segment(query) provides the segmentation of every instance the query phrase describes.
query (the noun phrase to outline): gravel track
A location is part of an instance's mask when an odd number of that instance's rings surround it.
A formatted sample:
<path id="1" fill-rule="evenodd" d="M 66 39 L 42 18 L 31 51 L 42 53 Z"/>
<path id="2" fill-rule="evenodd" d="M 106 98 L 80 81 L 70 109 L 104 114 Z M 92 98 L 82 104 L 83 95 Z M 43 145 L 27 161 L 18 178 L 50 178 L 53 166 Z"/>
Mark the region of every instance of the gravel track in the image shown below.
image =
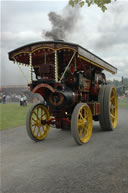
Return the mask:
<path id="1" fill-rule="evenodd" d="M 46 140 L 38 143 L 33 142 L 28 136 L 26 131 L 25 126 L 0 132 L 1 138 L 1 153 L 2 157 L 1 162 L 1 175 L 2 173 L 1 182 L 1 192 L 4 193 L 128 193 L 128 120 L 128 109 L 119 109 L 119 120 L 117 129 L 113 132 L 105 132 L 100 130 L 99 124 L 94 122 L 93 134 L 91 140 L 87 144 L 80 146 L 76 145 L 70 131 L 65 131 L 53 128 L 51 130 Z"/>

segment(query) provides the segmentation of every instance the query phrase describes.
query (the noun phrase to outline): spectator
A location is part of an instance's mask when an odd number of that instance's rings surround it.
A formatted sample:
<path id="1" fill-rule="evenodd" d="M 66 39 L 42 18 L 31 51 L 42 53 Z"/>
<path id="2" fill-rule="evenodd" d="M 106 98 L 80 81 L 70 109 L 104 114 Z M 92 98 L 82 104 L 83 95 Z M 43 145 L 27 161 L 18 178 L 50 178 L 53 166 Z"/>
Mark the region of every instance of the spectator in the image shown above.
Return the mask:
<path id="1" fill-rule="evenodd" d="M 4 105 L 6 102 L 6 95 L 3 95 L 2 100 Z"/>
<path id="2" fill-rule="evenodd" d="M 20 106 L 23 106 L 23 101 L 24 103 L 23 98 L 21 95 L 20 102 Z"/>
<path id="3" fill-rule="evenodd" d="M 27 106 L 27 98 L 24 94 L 23 99 L 23 106 Z"/>

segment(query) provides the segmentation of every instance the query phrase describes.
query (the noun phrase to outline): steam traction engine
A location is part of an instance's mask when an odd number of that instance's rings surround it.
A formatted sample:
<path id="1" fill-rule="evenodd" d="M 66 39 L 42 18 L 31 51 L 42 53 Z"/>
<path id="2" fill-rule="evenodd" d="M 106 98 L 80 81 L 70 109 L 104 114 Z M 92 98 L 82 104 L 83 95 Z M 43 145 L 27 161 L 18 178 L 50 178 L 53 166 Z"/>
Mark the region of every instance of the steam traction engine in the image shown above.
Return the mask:
<path id="1" fill-rule="evenodd" d="M 28 134 L 32 140 L 37 141 L 44 140 L 47 136 L 50 128 L 53 124 L 58 128 L 66 129 L 67 128 L 71 128 L 71 132 L 75 141 L 79 144 L 83 144 L 89 141 L 92 134 L 93 120 L 99 121 L 102 129 L 105 130 L 111 130 L 116 129 L 118 112 L 116 90 L 113 86 L 107 85 L 105 75 L 102 70 L 105 70 L 113 74 L 117 73 L 117 69 L 103 60 L 82 47 L 76 44 L 60 41 L 46 41 L 42 42 L 39 42 L 26 45 L 10 52 L 9 55 L 9 59 L 17 63 L 30 66 L 30 82 L 29 86 L 32 92 L 41 94 L 45 101 L 45 105 L 41 103 L 34 105 L 30 110 L 27 117 L 26 126 Z"/>

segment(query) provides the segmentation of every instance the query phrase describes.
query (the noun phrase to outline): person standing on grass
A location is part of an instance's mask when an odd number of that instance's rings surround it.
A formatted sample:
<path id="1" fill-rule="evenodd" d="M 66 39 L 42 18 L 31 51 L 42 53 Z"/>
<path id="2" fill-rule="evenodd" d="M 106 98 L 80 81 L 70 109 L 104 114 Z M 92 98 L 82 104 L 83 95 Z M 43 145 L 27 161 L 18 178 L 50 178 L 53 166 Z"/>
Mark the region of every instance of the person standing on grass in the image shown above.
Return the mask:
<path id="1" fill-rule="evenodd" d="M 2 98 L 3 104 L 7 103 L 6 102 L 6 95 L 4 94 Z"/>
<path id="2" fill-rule="evenodd" d="M 20 102 L 20 106 L 23 106 L 23 97 L 21 95 Z"/>
<path id="3" fill-rule="evenodd" d="M 23 102 L 24 106 L 27 106 L 27 98 L 24 94 L 23 98 Z"/>

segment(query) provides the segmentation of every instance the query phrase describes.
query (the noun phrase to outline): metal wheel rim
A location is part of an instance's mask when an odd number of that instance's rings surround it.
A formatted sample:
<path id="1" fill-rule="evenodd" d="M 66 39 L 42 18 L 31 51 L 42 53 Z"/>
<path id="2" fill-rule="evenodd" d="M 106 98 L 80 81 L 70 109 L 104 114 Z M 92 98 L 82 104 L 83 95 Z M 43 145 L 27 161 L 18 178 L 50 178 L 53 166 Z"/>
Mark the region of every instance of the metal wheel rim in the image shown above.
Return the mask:
<path id="1" fill-rule="evenodd" d="M 90 108 L 86 105 L 87 106 L 82 106 L 79 111 L 78 113 L 77 126 L 77 131 L 79 139 L 82 143 L 84 143 L 88 142 L 92 134 L 92 114 Z"/>
<path id="2" fill-rule="evenodd" d="M 110 118 L 113 128 L 116 128 L 118 116 L 118 107 L 117 100 L 116 89 L 114 88 L 113 87 L 111 92 L 110 99 Z"/>
<path id="3" fill-rule="evenodd" d="M 50 115 L 48 110 L 45 106 L 41 105 L 39 105 L 35 107 L 32 111 L 30 119 L 30 127 L 32 134 L 36 139 L 41 140 L 45 138 L 48 134 L 50 127 L 48 124 L 43 125 L 41 122 L 43 120 L 48 121 L 50 119 Z"/>

